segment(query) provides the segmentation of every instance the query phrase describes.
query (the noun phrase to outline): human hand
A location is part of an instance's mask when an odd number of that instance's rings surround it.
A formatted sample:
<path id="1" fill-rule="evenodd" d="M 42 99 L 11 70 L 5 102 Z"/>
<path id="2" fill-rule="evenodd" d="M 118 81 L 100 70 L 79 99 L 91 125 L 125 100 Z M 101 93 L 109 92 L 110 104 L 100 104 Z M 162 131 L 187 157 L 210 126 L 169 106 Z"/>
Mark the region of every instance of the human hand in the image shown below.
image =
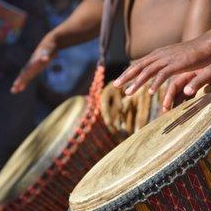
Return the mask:
<path id="1" fill-rule="evenodd" d="M 27 64 L 23 67 L 18 76 L 14 82 L 11 89 L 11 93 L 16 94 L 21 92 L 26 89 L 27 86 L 38 74 L 44 70 L 44 69 L 50 62 L 56 54 L 56 46 L 54 41 L 51 37 L 47 36 L 41 41 L 41 42 L 36 49 L 32 55 L 30 59 Z"/>
<path id="2" fill-rule="evenodd" d="M 194 40 L 169 46 L 158 49 L 154 51 L 148 55 L 138 60 L 128 68 L 125 71 L 119 78 L 115 80 L 114 85 L 115 87 L 119 88 L 125 85 L 132 80 L 134 80 L 125 92 L 127 95 L 131 95 L 135 93 L 140 87 L 153 77 L 155 78 L 149 90 L 149 94 L 154 94 L 164 81 L 165 81 L 172 76 L 183 72 L 192 71 L 206 66 L 211 63 L 210 54 L 211 56 L 211 51 L 203 40 L 204 39 L 196 39 Z M 191 94 L 190 90 L 185 89 L 187 93 Z"/>
<path id="3" fill-rule="evenodd" d="M 172 104 L 175 98 L 178 93 L 182 92 L 187 96 L 192 96 L 196 94 L 200 88 L 207 84 L 211 84 L 211 65 L 210 65 L 206 67 L 205 68 L 189 72 L 181 74 L 177 76 L 171 81 L 170 82 L 165 95 L 163 103 L 163 111 L 165 112 L 169 110 L 170 110 Z"/>

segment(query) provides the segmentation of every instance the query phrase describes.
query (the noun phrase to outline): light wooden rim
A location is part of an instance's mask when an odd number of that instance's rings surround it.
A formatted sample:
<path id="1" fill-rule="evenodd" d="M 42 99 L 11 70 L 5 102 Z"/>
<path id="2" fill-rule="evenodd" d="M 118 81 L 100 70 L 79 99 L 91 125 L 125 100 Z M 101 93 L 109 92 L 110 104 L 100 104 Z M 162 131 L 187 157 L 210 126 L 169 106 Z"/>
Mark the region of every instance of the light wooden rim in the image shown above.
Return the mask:
<path id="1" fill-rule="evenodd" d="M 155 175 L 161 170 L 168 166 L 182 155 L 188 149 L 195 144 L 196 141 L 210 128 L 211 118 L 211 105 L 210 103 L 191 119 L 184 123 L 184 126 L 188 126 L 193 130 L 190 134 L 190 130 L 183 128 L 183 126 L 177 127 L 171 136 L 165 135 L 177 140 L 178 142 L 168 143 L 169 147 L 165 148 L 165 153 L 159 151 L 156 156 L 152 156 L 145 165 L 148 169 L 144 171 L 145 175 L 143 175 L 143 170 L 138 168 L 129 174 L 118 180 L 118 176 L 114 179 L 116 179 L 113 183 L 108 181 L 110 177 L 106 175 L 111 173 L 107 163 L 110 163 L 118 169 L 118 166 L 115 162 L 116 155 L 119 159 L 118 153 L 119 155 L 121 151 L 124 155 L 130 151 L 124 149 L 124 147 L 128 147 L 133 144 L 138 142 L 141 143 L 143 138 L 140 138 L 140 134 L 145 137 L 147 132 L 156 130 L 156 127 L 160 125 L 161 131 L 177 118 L 186 112 L 185 108 L 200 98 L 196 98 L 184 103 L 175 109 L 155 121 L 151 124 L 145 127 L 121 144 L 115 149 L 101 160 L 81 181 L 76 187 L 70 197 L 70 206 L 72 211 L 87 211 L 95 210 L 116 199 L 133 189 L 137 186 L 142 184 Z M 205 96 L 210 100 L 211 98 L 211 93 Z M 185 139 L 185 144 L 180 142 Z M 162 159 L 165 157 L 170 159 L 168 160 Z M 158 166 L 152 164 L 154 161 Z M 176 131 L 181 133 L 176 135 Z M 117 162 L 121 162 L 120 158 Z M 96 188 L 97 183 L 100 184 Z M 185 132 L 182 135 L 181 131 Z M 106 181 L 109 186 L 106 186 Z M 186 140 L 187 136 L 189 140 Z M 143 168 L 145 166 L 141 164 Z M 117 173 L 121 175 L 121 172 Z M 102 187 L 101 191 L 99 187 Z M 174 145 L 175 149 L 172 148 Z M 106 168 L 109 173 L 107 173 Z"/>
<path id="2" fill-rule="evenodd" d="M 48 117 L 44 119 L 36 129 L 26 138 L 20 146 L 15 152 L 6 164 L 0 173 L 0 203 L 3 204 L 22 194 L 26 191 L 26 188 L 34 184 L 37 180 L 47 169 L 52 164 L 52 160 L 60 155 L 61 151 L 64 149 L 71 137 L 73 137 L 75 133 L 74 132 L 77 126 L 79 126 L 81 118 L 84 114 L 86 106 L 86 102 L 85 98 L 81 96 L 77 96 L 69 99 L 62 104 L 51 113 Z M 43 140 L 39 140 L 39 135 L 44 138 Z M 36 138 L 40 141 L 36 143 Z M 51 136 L 55 137 L 52 141 Z M 33 153 L 37 148 L 37 152 Z M 36 145 L 40 142 L 39 146 Z M 25 153 L 28 151 L 28 154 Z"/>

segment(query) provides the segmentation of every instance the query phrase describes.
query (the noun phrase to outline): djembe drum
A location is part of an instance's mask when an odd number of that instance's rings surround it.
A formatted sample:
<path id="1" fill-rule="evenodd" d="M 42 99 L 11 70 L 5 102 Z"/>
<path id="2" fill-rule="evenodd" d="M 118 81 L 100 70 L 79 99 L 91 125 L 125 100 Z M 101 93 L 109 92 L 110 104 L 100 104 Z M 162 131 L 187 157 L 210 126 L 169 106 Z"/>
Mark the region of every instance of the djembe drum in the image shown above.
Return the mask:
<path id="1" fill-rule="evenodd" d="M 101 95 L 105 98 L 107 86 L 103 92 L 104 69 L 100 67 L 95 74 L 94 80 L 90 90 L 90 94 L 87 98 L 79 96 L 69 99 L 60 106 L 35 129 L 17 150 L 0 173 L 0 202 L 1 210 L 5 211 L 44 210 L 56 210 L 60 211 L 65 210 L 68 206 L 67 196 L 88 170 L 105 155 L 118 145 L 123 139 L 122 132 L 123 128 L 117 128 L 115 133 L 109 130 L 108 124 L 105 123 L 104 115 L 109 115 L 102 111 L 103 104 L 106 100 L 102 102 Z M 144 110 L 137 109 L 145 121 L 141 121 L 139 125 L 145 125 L 149 121 L 151 116 L 157 114 L 160 106 L 159 100 L 156 100 L 155 106 L 153 106 L 154 99 L 145 93 L 148 87 L 144 86 L 144 92 L 141 91 L 137 96 L 141 99 L 141 109 L 143 109 L 142 100 L 147 97 L 150 99 L 146 112 L 141 112 Z M 143 116 L 147 112 L 147 118 Z M 125 119 L 121 121 L 124 123 Z M 111 85 L 108 85 L 109 89 Z"/>
<path id="2" fill-rule="evenodd" d="M 118 144 L 118 140 L 113 138 L 107 129 L 99 115 L 98 109 L 93 107 L 93 102 L 84 97 L 79 96 L 69 99 L 60 106 L 36 128 L 16 151 L 0 173 L 0 210 L 7 211 L 25 211 L 38 210 L 59 211 L 66 210 L 68 206 L 68 194 L 88 170 L 99 160 Z"/>
<path id="3" fill-rule="evenodd" d="M 90 90 L 89 96 L 85 99 L 80 97 L 72 98 L 69 103 L 64 104 L 60 107 L 36 129 L 15 153 L 0 174 L 0 210 L 7 211 L 62 211 L 67 209 L 68 205 L 67 197 L 73 188 L 88 170 L 99 160 L 116 146 L 117 146 L 122 139 L 118 133 L 112 133 L 107 127 L 107 125 L 102 116 L 101 95 L 104 86 L 105 60 L 105 55 L 107 50 L 112 19 L 120 1 L 105 1 L 105 8 L 107 8 L 107 12 L 111 12 L 111 18 L 109 21 L 110 14 L 104 13 L 103 18 L 101 38 L 101 51 L 96 73 Z M 113 10 L 109 10 L 111 2 L 115 4 Z M 126 115 L 129 120 L 132 115 Z M 128 112 L 130 114 L 130 109 L 126 109 Z"/>
<path id="4" fill-rule="evenodd" d="M 70 207 L 71 211 L 118 211 L 122 210 L 151 211 L 211 211 L 211 94 L 206 94 L 187 101 L 154 121 L 146 126 L 122 143 L 107 155 L 91 169 L 76 187 L 70 197 Z"/>

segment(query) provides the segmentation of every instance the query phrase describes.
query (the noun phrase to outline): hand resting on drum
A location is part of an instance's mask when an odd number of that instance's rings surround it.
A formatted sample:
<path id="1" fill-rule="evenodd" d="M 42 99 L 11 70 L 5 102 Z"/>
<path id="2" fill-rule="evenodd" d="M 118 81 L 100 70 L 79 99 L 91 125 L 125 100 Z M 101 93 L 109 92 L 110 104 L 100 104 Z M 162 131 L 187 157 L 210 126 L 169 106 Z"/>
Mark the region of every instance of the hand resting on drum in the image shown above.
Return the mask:
<path id="1" fill-rule="evenodd" d="M 172 102 L 174 101 L 176 95 L 183 91 L 185 94 L 191 96 L 196 94 L 196 92 L 205 85 L 208 84 L 210 84 L 211 80 L 211 65 L 208 66 L 204 68 L 189 72 L 186 72 L 174 77 L 169 84 L 169 86 L 166 92 L 165 97 L 163 103 L 163 108 L 164 112 L 170 110 Z"/>
<path id="2" fill-rule="evenodd" d="M 154 94 L 164 81 L 173 76 L 183 73 L 172 80 L 166 94 L 163 105 L 164 111 L 169 110 L 170 109 L 176 94 L 182 91 L 187 95 L 190 96 L 194 95 L 202 86 L 211 80 L 210 66 L 211 62 L 210 55 L 211 57 L 211 8 L 211 1 L 192 0 L 190 3 L 191 4 L 184 24 L 182 35 L 180 43 L 160 48 L 155 50 L 149 54 L 138 60 L 133 64 L 114 82 L 114 86 L 118 88 L 122 87 L 130 81 L 134 80 L 125 92 L 128 95 L 132 95 L 145 83 L 150 79 L 154 77 L 154 80 L 149 90 L 149 94 Z"/>
<path id="3" fill-rule="evenodd" d="M 14 83 L 11 89 L 12 93 L 16 94 L 24 90 L 31 80 L 33 79 L 46 67 L 56 54 L 56 52 L 62 49 L 88 41 L 98 36 L 99 34 L 102 15 L 103 5 L 103 1 L 95 0 L 88 0 L 82 2 L 70 16 L 68 19 L 47 34 L 40 43 L 29 61 L 23 69 Z"/>
<path id="4" fill-rule="evenodd" d="M 183 74 L 178 76 L 171 82 L 168 90 L 163 104 L 164 108 L 169 109 L 173 99 L 177 93 L 184 89 L 185 95 L 192 95 L 196 93 L 202 86 L 211 80 L 211 66 L 205 66 L 211 63 L 211 59 L 209 58 L 211 54 L 211 46 L 206 45 L 207 41 L 205 39 L 206 35 L 204 37 L 187 42 L 169 46 L 156 50 L 148 55 L 139 60 L 134 64 L 129 67 L 114 83 L 114 87 L 120 88 L 131 80 L 135 78 L 135 81 L 131 85 L 125 92 L 128 95 L 132 95 L 151 78 L 155 77 L 154 81 L 151 86 L 149 90 L 149 94 L 154 94 L 164 81 L 174 75 L 185 72 L 187 72 Z M 210 32 L 210 38 L 211 36 L 211 30 Z M 203 69 L 197 69 L 199 68 L 205 68 Z"/>

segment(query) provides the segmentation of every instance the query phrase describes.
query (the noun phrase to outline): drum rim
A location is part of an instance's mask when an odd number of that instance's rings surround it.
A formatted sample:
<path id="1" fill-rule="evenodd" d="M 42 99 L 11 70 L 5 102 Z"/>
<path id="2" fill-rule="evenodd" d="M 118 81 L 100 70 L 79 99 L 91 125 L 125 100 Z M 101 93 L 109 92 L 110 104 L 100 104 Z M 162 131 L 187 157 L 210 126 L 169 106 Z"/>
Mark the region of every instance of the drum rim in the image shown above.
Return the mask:
<path id="1" fill-rule="evenodd" d="M 34 189 L 31 187 L 35 187 L 39 186 L 37 184 L 41 181 L 44 176 L 45 179 L 46 175 L 46 172 L 50 171 L 49 172 L 49 173 L 54 169 L 56 160 L 62 156 L 63 150 L 64 150 L 70 147 L 69 144 L 71 140 L 73 140 L 76 134 L 75 132 L 80 125 L 81 124 L 81 120 L 79 120 L 77 124 L 73 127 L 73 133 L 66 141 L 66 145 L 64 149 L 58 153 L 60 155 L 54 156 L 56 157 L 52 160 L 52 164 L 46 167 L 44 171 L 40 174 L 36 181 L 31 184 L 28 188 L 24 190 L 19 194 L 16 193 L 15 196 L 14 195 L 12 199 L 6 199 L 6 197 L 1 201 L 1 205 L 0 206 L 5 207 L 9 204 L 14 202 L 14 201 L 18 200 L 23 196 L 26 194 L 27 195 L 31 195 L 27 193 L 32 189 Z M 40 128 L 39 127 L 44 123 L 60 108 L 64 107 L 65 104 L 69 105 L 70 102 L 79 99 L 79 100 L 84 102 L 82 107 L 81 110 L 81 118 L 82 120 L 87 110 L 87 99 L 85 96 L 81 96 L 79 95 L 68 99 L 50 113 L 27 137 L 22 143 L 20 146 L 22 146 L 27 140 L 30 136 L 30 135 L 34 133 L 37 129 L 40 130 Z M 16 187 L 17 183 L 14 183 L 8 192 L 8 195 L 14 187 Z M 12 155 L 8 161 L 9 162 L 10 160 L 17 151 L 19 149 L 16 149 L 16 150 Z M 38 162 L 40 166 L 41 161 L 42 162 L 41 158 L 39 158 Z M 35 166 L 30 169 L 37 168 L 36 164 Z M 75 146 L 75 144 L 71 142 L 72 146 Z M 7 162 L 3 168 L 3 169 L 7 166 Z"/>
<path id="2" fill-rule="evenodd" d="M 178 157 L 171 163 L 169 164 L 154 175 L 141 184 L 134 184 L 130 189 L 126 191 L 122 191 L 122 193 L 120 196 L 116 196 L 112 199 L 108 200 L 106 204 L 104 203 L 100 204 L 96 204 L 92 207 L 85 207 L 90 211 L 109 211 L 128 210 L 132 209 L 137 203 L 141 203 L 147 200 L 149 197 L 158 193 L 165 187 L 173 183 L 176 179 L 180 177 L 187 172 L 188 169 L 195 166 L 196 163 L 207 155 L 211 150 L 211 124 L 205 130 L 198 139 L 191 145 Z M 70 210 L 73 211 L 77 210 L 78 211 L 83 211 L 84 209 L 78 203 L 79 207 L 75 209 L 71 209 L 71 196 L 70 198 Z"/>
<path id="3" fill-rule="evenodd" d="M 4 204 L 0 204 L 0 211 L 8 208 L 11 209 L 15 208 L 16 209 L 23 209 L 35 201 L 39 195 L 43 194 L 43 182 L 46 182 L 46 184 L 49 184 L 49 179 L 55 178 L 59 173 L 63 174 L 65 170 L 64 165 L 71 160 L 71 151 L 72 147 L 77 151 L 80 145 L 81 144 L 86 141 L 86 135 L 92 128 L 99 118 L 101 119 L 100 110 L 100 97 L 101 93 L 104 83 L 105 67 L 101 65 L 98 65 L 94 75 L 94 79 L 91 85 L 88 95 L 82 95 L 86 101 L 86 108 L 83 115 L 78 128 L 75 129 L 75 136 L 70 139 L 69 143 L 62 153 L 54 160 L 52 164 L 40 178 L 38 178 L 37 182 L 27 189 L 28 190 L 17 198 Z M 70 143 L 72 145 L 70 148 Z"/>
<path id="4" fill-rule="evenodd" d="M 132 188 L 126 193 L 111 201 L 107 204 L 92 210 L 93 211 L 110 211 L 125 210 L 129 210 L 133 208 L 138 203 L 146 201 L 149 197 L 158 193 L 162 190 L 161 189 L 173 183 L 175 179 L 183 175 L 189 169 L 195 165 L 199 160 L 207 155 L 211 149 L 211 125 L 200 139 L 196 142 L 171 164 L 167 166 L 151 178 L 146 181 L 142 184 Z"/>

